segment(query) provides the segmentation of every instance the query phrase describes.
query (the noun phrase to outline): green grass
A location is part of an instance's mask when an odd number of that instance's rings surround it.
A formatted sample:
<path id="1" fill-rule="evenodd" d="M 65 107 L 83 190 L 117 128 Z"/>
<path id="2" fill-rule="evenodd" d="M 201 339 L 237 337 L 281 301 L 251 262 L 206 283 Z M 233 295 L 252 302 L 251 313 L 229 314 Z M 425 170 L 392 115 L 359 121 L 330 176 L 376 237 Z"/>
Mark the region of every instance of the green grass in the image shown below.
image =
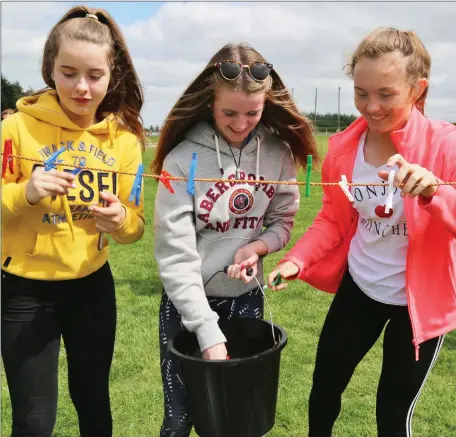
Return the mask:
<path id="1" fill-rule="evenodd" d="M 159 137 L 160 136 L 151 136 L 146 138 L 146 146 L 155 146 L 157 144 Z"/>
<path id="2" fill-rule="evenodd" d="M 117 286 L 118 310 L 118 327 L 115 354 L 111 377 L 111 394 L 114 419 L 115 437 L 158 437 L 163 408 L 159 364 L 158 329 L 158 313 L 161 287 L 153 257 L 153 210 L 156 182 L 145 179 L 147 228 L 144 238 L 133 246 L 111 246 L 111 262 Z M 289 336 L 289 342 L 282 355 L 281 376 L 275 428 L 269 433 L 267 437 L 307 437 L 307 408 L 317 342 L 322 324 L 332 297 L 316 290 L 301 282 L 293 282 L 284 293 L 267 293 L 276 323 L 285 328 Z M 456 336 L 454 332 L 447 337 L 441 354 L 418 403 L 414 417 L 414 437 L 454 437 L 456 433 L 456 393 L 455 389 L 456 349 Z M 334 431 L 334 437 L 372 437 L 376 435 L 375 416 L 375 394 L 381 366 L 381 341 L 379 341 L 359 366 L 343 398 L 343 409 Z M 60 361 L 60 392 L 58 416 L 54 437 L 78 437 L 76 416 L 68 394 L 66 375 L 67 367 L 63 346 Z M 322 187 L 312 187 L 310 198 L 304 197 L 305 188 L 301 187 L 301 206 L 289 247 L 299 238 L 312 221 L 321 204 Z M 2 436 L 9 436 L 11 419 L 10 404 L 4 376 L 2 372 Z M 267 257 L 266 272 L 270 271 L 286 250 Z M 151 161 L 155 149 L 148 148 L 144 160 L 146 168 Z M 326 138 L 318 137 L 322 152 L 326 146 Z M 312 181 L 320 181 L 319 172 L 313 172 Z M 301 173 L 300 180 L 305 180 Z"/>

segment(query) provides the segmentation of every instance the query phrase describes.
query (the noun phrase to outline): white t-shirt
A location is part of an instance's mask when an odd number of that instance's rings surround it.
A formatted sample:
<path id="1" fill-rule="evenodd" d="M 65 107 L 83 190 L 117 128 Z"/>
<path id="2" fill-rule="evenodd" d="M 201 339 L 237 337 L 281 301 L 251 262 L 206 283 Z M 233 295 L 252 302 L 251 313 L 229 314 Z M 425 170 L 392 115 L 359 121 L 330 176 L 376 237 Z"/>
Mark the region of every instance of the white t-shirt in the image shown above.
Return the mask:
<path id="1" fill-rule="evenodd" d="M 385 214 L 385 206 L 387 194 L 387 187 L 371 186 L 356 186 L 351 188 L 351 193 L 355 200 L 354 205 L 359 214 L 359 221 L 356 233 L 351 242 L 348 257 L 349 270 L 355 282 L 365 294 L 378 301 L 389 304 L 400 305 L 407 305 L 405 285 L 406 256 L 408 244 L 408 234 L 403 202 L 399 189 L 395 188 L 393 202 L 393 207 L 389 214 Z M 377 169 L 364 161 L 365 132 L 360 139 L 352 177 L 353 183 L 384 182 L 378 175 L 379 170 L 390 170 L 385 164 Z M 393 170 L 398 171 L 397 165 Z"/>

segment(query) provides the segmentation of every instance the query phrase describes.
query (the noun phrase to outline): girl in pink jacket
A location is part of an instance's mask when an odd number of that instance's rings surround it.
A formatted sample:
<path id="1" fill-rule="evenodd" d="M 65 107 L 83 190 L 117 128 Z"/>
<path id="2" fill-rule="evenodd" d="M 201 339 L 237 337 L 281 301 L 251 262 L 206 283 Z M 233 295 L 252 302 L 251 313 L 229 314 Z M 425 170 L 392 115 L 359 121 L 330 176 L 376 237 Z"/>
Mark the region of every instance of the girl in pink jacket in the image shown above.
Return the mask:
<path id="1" fill-rule="evenodd" d="M 395 170 L 392 210 L 385 208 L 388 190 L 381 186 L 351 186 L 352 203 L 340 188 L 324 186 L 323 205 L 312 225 L 269 276 L 269 285 L 275 290 L 287 287 L 285 282 L 273 288 L 272 284 L 279 272 L 282 278 L 301 279 L 319 289 L 336 294 L 327 315 L 319 341 L 309 403 L 309 437 L 330 437 L 341 408 L 341 397 L 357 366 L 380 336 L 385 327 L 382 370 L 377 395 L 377 424 L 379 437 L 411 436 L 411 419 L 418 397 L 442 346 L 444 334 L 456 328 L 456 185 L 434 185 L 443 181 L 456 181 L 456 128 L 449 123 L 429 120 L 422 115 L 427 92 L 431 61 L 428 52 L 414 33 L 389 28 L 375 30 L 364 39 L 356 50 L 348 67 L 348 74 L 354 80 L 355 104 L 362 116 L 344 131 L 330 138 L 328 153 L 323 164 L 322 175 L 323 182 L 338 182 L 343 174 L 352 183 L 378 183 L 388 179 L 389 171 Z"/>

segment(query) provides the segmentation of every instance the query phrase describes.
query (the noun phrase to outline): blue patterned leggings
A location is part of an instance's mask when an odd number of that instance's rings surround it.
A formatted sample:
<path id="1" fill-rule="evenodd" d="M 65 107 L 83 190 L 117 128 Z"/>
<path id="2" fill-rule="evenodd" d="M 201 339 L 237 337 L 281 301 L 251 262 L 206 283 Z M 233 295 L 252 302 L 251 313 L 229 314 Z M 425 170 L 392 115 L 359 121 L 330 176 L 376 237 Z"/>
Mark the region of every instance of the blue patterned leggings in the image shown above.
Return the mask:
<path id="1" fill-rule="evenodd" d="M 163 293 L 160 307 L 159 324 L 161 368 L 164 396 L 164 417 L 159 437 L 189 437 L 192 427 L 192 422 L 187 410 L 186 392 L 183 383 L 178 360 L 168 351 L 168 341 L 185 329 L 182 324 L 180 315 L 164 291 Z M 236 298 L 208 298 L 211 308 L 218 313 L 221 320 L 237 317 L 250 317 L 259 319 L 263 317 L 264 300 L 261 290 L 258 288 Z"/>

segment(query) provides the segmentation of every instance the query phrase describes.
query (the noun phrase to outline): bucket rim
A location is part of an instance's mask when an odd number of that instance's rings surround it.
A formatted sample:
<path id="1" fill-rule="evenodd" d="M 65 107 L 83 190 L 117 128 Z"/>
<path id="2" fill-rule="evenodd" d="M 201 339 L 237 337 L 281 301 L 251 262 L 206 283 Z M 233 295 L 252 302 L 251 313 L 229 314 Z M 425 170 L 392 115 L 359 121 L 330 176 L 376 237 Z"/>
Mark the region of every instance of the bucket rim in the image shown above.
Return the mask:
<path id="1" fill-rule="evenodd" d="M 216 365 L 222 363 L 226 366 L 234 366 L 251 362 L 256 361 L 269 355 L 275 352 L 280 352 L 286 345 L 288 341 L 288 336 L 285 330 L 281 327 L 279 325 L 273 324 L 268 320 L 261 319 L 261 321 L 270 325 L 279 330 L 281 338 L 274 346 L 262 352 L 250 356 L 239 358 L 231 358 L 228 360 L 207 360 L 186 355 L 178 351 L 174 346 L 174 340 L 177 336 L 169 341 L 169 351 L 178 358 L 190 361 L 203 363 L 206 365 Z"/>

